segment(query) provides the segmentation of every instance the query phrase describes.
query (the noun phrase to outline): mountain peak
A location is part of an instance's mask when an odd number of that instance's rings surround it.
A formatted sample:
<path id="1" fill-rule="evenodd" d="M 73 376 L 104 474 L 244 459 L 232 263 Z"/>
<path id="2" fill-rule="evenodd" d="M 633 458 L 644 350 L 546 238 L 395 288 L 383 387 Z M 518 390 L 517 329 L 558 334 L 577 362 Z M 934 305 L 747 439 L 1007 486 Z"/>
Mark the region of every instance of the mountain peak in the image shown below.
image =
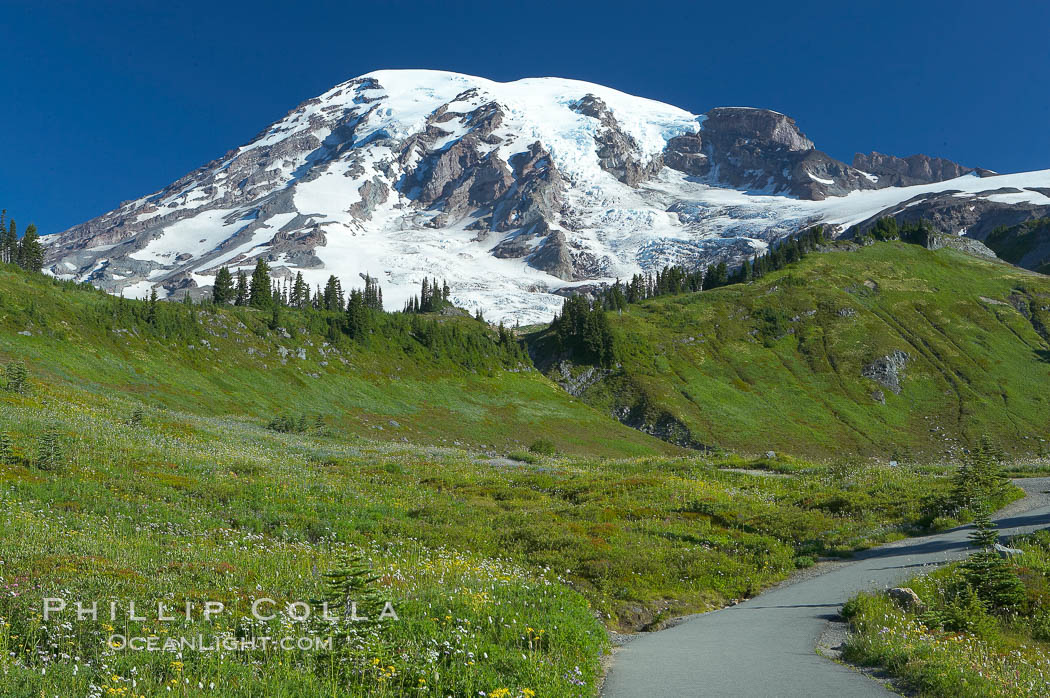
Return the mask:
<path id="1" fill-rule="evenodd" d="M 483 310 L 487 318 L 527 322 L 549 319 L 574 286 L 605 283 L 675 263 L 694 265 L 737 260 L 763 251 L 770 243 L 819 221 L 840 230 L 916 195 L 907 188 L 892 189 L 883 164 L 869 164 L 883 175 L 834 160 L 817 149 L 789 116 L 764 109 L 721 107 L 699 116 L 673 106 L 587 82 L 548 77 L 505 82 L 435 70 L 377 70 L 342 83 L 297 107 L 250 141 L 160 190 L 55 236 L 47 248 L 50 273 L 132 296 L 145 296 L 156 286 L 162 297 L 206 293 L 218 268 L 248 269 L 262 257 L 281 275 L 302 273 L 309 284 L 323 284 L 332 273 L 351 285 L 365 273 L 381 280 L 386 300 L 395 308 L 415 292 L 422 277 L 447 277 L 455 303 Z M 1023 196 L 1032 204 L 1050 204 L 1050 198 L 1035 190 Z"/>

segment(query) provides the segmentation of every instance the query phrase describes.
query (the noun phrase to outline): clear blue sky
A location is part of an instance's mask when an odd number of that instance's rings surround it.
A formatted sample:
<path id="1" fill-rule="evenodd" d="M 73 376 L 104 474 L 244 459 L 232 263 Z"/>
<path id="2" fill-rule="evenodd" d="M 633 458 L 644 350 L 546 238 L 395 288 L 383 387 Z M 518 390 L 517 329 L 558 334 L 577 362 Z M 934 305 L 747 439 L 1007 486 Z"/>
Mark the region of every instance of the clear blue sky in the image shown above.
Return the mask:
<path id="1" fill-rule="evenodd" d="M 348 78 L 379 68 L 442 68 L 501 80 L 552 75 L 592 81 L 701 112 L 722 104 L 769 107 L 793 116 L 818 147 L 843 160 L 872 149 L 900 155 L 922 152 L 1004 172 L 1050 168 L 1050 2 L 1029 2 L 760 2 L 527 2 L 282 2 L 222 0 L 174 2 L 0 1 L 0 203 L 23 225 L 33 219 L 44 232 L 56 232 L 160 187 L 247 140 L 301 102 Z"/>

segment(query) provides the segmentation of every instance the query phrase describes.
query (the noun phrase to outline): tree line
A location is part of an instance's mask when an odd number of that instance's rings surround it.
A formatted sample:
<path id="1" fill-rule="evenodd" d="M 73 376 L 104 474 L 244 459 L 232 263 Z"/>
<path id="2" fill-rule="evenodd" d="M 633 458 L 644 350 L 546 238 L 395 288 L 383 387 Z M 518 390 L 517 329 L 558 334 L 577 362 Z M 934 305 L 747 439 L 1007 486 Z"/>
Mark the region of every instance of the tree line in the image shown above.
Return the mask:
<path id="1" fill-rule="evenodd" d="M 674 295 L 709 290 L 733 284 L 746 283 L 782 268 L 801 259 L 806 255 L 826 243 L 823 226 L 816 226 L 770 247 L 765 254 L 744 260 L 741 265 L 731 272 L 724 261 L 704 268 L 689 269 L 681 265 L 666 266 L 655 273 L 635 274 L 627 284 L 618 280 L 599 295 L 601 306 L 608 310 L 623 310 L 630 304 L 665 295 Z"/>
<path id="2" fill-rule="evenodd" d="M 681 265 L 666 266 L 654 273 L 634 275 L 629 283 L 618 281 L 604 290 L 592 301 L 580 295 L 571 296 L 564 302 L 561 313 L 555 315 L 548 328 L 553 336 L 558 353 L 568 354 L 578 361 L 609 367 L 616 363 L 618 352 L 606 311 L 622 311 L 632 304 L 656 297 L 703 291 L 739 283 L 747 283 L 800 260 L 826 242 L 822 226 L 816 226 L 770 247 L 766 253 L 743 261 L 732 273 L 724 261 L 704 268 L 689 269 Z"/>
<path id="3" fill-rule="evenodd" d="M 429 281 L 425 276 L 421 283 L 421 293 L 408 299 L 402 312 L 409 313 L 420 313 L 437 312 L 451 305 L 450 298 L 450 289 L 446 281 L 439 287 L 437 277 Z"/>
<path id="4" fill-rule="evenodd" d="M 614 366 L 617 357 L 614 338 L 609 323 L 605 308 L 600 301 L 593 302 L 580 295 L 575 295 L 566 299 L 560 314 L 556 314 L 549 327 L 556 341 L 556 348 L 559 353 L 570 353 L 577 361 L 608 367 Z"/>
<path id="5" fill-rule="evenodd" d="M 924 246 L 928 245 L 930 236 L 934 232 L 930 223 L 925 220 L 906 221 L 899 223 L 894 217 L 884 217 L 877 220 L 873 226 L 866 231 L 862 233 L 855 227 L 847 231 L 847 235 L 852 234 L 853 239 L 862 244 L 870 244 L 874 242 L 899 240 L 905 242 Z"/>
<path id="6" fill-rule="evenodd" d="M 311 308 L 319 310 L 339 311 L 347 309 L 348 303 L 354 301 L 354 292 L 360 295 L 359 302 L 365 307 L 377 310 L 383 310 L 382 290 L 376 279 L 366 275 L 364 290 L 351 290 L 349 300 L 338 277 L 331 275 L 323 289 L 318 285 L 313 293 L 299 271 L 293 279 L 273 280 L 268 262 L 259 258 L 250 277 L 241 269 L 235 278 L 227 266 L 221 267 L 216 274 L 211 299 L 216 305 L 229 305 L 242 306 L 265 310 L 275 306 L 302 309 Z"/>
<path id="7" fill-rule="evenodd" d="M 19 239 L 16 221 L 7 219 L 7 212 L 4 208 L 0 213 L 0 262 L 15 264 L 25 270 L 39 273 L 43 267 L 44 259 L 43 248 L 35 225 L 29 224 Z"/>
<path id="8" fill-rule="evenodd" d="M 433 317 L 436 311 L 449 304 L 449 286 L 428 278 L 421 285 L 423 301 L 411 303 L 411 312 L 387 312 L 383 310 L 383 292 L 378 280 L 366 274 L 363 288 L 345 289 L 340 279 L 333 275 L 324 286 L 312 290 L 299 273 L 279 281 L 273 279 L 269 265 L 260 258 L 250 276 L 242 271 L 235 274 L 225 265 L 218 271 L 211 295 L 195 302 L 187 292 L 180 303 L 160 302 L 155 288 L 145 302 L 111 297 L 108 314 L 117 326 L 144 325 L 159 336 L 193 342 L 201 336 L 199 312 L 213 312 L 222 307 L 269 313 L 261 318 L 255 313 L 242 315 L 240 319 L 261 335 L 268 331 L 305 332 L 323 335 L 335 345 L 349 340 L 388 352 L 399 351 L 422 360 L 445 361 L 471 369 L 513 368 L 530 362 L 522 344 L 501 324 L 497 329 L 459 317 Z"/>

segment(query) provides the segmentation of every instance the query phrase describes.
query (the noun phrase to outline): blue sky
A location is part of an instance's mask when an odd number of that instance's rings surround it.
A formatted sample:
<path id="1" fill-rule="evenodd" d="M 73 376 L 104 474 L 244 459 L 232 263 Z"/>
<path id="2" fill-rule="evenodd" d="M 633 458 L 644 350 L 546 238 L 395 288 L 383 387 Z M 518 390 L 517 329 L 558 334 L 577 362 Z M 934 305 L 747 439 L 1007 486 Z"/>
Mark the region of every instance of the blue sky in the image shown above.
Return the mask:
<path id="1" fill-rule="evenodd" d="M 818 147 L 847 162 L 855 152 L 875 150 L 900 155 L 922 152 L 1004 172 L 1050 168 L 1050 40 L 1050 3 L 924 2 L 660 2 L 382 2 L 221 2 L 69 2 L 0 0 L 0 204 L 23 225 L 33 219 L 44 232 L 56 232 L 160 187 L 247 140 L 301 102 L 348 78 L 379 68 L 442 68 L 501 80 L 550 75 L 593 81 L 699 112 L 723 105 L 769 107 L 793 116 Z"/>

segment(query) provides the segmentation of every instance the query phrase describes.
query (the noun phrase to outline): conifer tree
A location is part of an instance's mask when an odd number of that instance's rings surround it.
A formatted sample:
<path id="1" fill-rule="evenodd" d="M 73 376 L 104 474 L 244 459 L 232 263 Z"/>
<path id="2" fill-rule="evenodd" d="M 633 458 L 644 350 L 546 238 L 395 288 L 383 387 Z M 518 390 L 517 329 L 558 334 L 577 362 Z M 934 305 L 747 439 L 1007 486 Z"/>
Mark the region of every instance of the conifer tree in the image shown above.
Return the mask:
<path id="1" fill-rule="evenodd" d="M 366 282 L 363 297 L 364 307 L 381 312 L 383 310 L 382 295 L 382 291 L 377 279 L 375 279 L 366 274 L 365 281 Z"/>
<path id="2" fill-rule="evenodd" d="M 18 242 L 14 220 L 10 221 L 10 227 L 5 223 L 2 216 L 0 216 L 0 261 L 13 264 L 17 263 L 18 247 Z"/>
<path id="3" fill-rule="evenodd" d="M 0 464 L 7 465 L 14 464 L 15 460 L 13 445 L 8 432 L 6 431 L 0 431 Z"/>
<path id="4" fill-rule="evenodd" d="M 335 276 L 331 274 L 325 287 L 322 298 L 322 308 L 331 311 L 341 311 L 345 309 L 344 296 L 340 280 Z"/>
<path id="5" fill-rule="evenodd" d="M 3 241 L 1 247 L 4 257 L 4 261 L 13 264 L 17 264 L 18 260 L 18 242 L 16 224 L 14 220 L 10 220 L 7 229 L 0 228 L 0 232 L 3 236 Z"/>
<path id="6" fill-rule="evenodd" d="M 992 548 L 998 540 L 998 530 L 996 525 L 991 521 L 987 505 L 981 504 L 975 507 L 973 523 L 974 528 L 968 536 L 972 546 L 981 549 L 985 549 Z"/>
<path id="7" fill-rule="evenodd" d="M 27 386 L 27 372 L 24 362 L 18 361 L 8 363 L 5 368 L 6 380 L 6 390 L 17 393 L 25 393 Z"/>
<path id="8" fill-rule="evenodd" d="M 421 290 L 419 302 L 420 312 L 427 312 L 431 310 L 430 288 L 428 279 L 424 275 L 421 285 Z"/>
<path id="9" fill-rule="evenodd" d="M 385 600 L 377 585 L 379 578 L 372 570 L 371 563 L 359 552 L 344 552 L 339 555 L 336 566 L 324 574 L 324 600 L 327 604 L 329 614 L 340 618 L 344 627 L 352 623 L 358 627 L 376 625 L 384 608 Z"/>
<path id="10" fill-rule="evenodd" d="M 36 466 L 41 470 L 50 471 L 57 469 L 61 464 L 63 460 L 63 455 L 61 447 L 60 438 L 57 429 L 54 425 L 48 425 L 39 440 L 36 462 Z"/>
<path id="11" fill-rule="evenodd" d="M 289 302 L 291 306 L 302 309 L 305 308 L 309 301 L 309 288 L 304 280 L 301 272 L 297 272 L 294 283 L 291 290 Z"/>
<path id="12" fill-rule="evenodd" d="M 245 306 L 248 304 L 249 294 L 249 287 L 247 275 L 243 270 L 238 272 L 235 293 L 235 305 L 240 306 Z"/>
<path id="13" fill-rule="evenodd" d="M 215 304 L 220 305 L 224 305 L 228 304 L 236 299 L 236 292 L 232 275 L 228 267 L 223 265 L 218 271 L 215 278 L 212 297 Z"/>
<path id="14" fill-rule="evenodd" d="M 19 266 L 28 271 L 35 272 L 40 272 L 43 266 L 43 249 L 39 241 L 36 226 L 31 223 L 26 229 L 18 245 L 17 258 L 17 262 Z"/>
<path id="15" fill-rule="evenodd" d="M 151 288 L 151 293 L 147 305 L 147 322 L 152 325 L 157 325 L 157 307 L 158 299 L 156 287 L 155 286 Z"/>
<path id="16" fill-rule="evenodd" d="M 248 300 L 248 306 L 259 309 L 265 309 L 269 308 L 272 302 L 272 294 L 271 287 L 270 270 L 266 262 L 261 258 L 259 258 L 251 278 Z"/>
<path id="17" fill-rule="evenodd" d="M 1026 594 L 1025 586 L 1018 576 L 1012 564 L 1000 557 L 994 547 L 998 539 L 998 529 L 990 519 L 987 505 L 981 504 L 976 507 L 974 519 L 974 527 L 969 536 L 972 545 L 980 549 L 963 562 L 961 569 L 963 577 L 974 590 L 981 601 L 989 610 L 1009 609 L 1018 606 L 1025 600 Z"/>
<path id="18" fill-rule="evenodd" d="M 368 313 L 370 312 L 365 303 L 363 293 L 357 289 L 352 289 L 347 308 L 347 329 L 351 338 L 359 338 L 364 336 L 368 330 Z"/>
<path id="19" fill-rule="evenodd" d="M 984 435 L 958 469 L 953 477 L 953 500 L 957 508 L 974 510 L 978 507 L 987 505 L 1004 494 L 1009 486 L 1009 479 L 1003 474 L 998 451 L 988 437 Z"/>

